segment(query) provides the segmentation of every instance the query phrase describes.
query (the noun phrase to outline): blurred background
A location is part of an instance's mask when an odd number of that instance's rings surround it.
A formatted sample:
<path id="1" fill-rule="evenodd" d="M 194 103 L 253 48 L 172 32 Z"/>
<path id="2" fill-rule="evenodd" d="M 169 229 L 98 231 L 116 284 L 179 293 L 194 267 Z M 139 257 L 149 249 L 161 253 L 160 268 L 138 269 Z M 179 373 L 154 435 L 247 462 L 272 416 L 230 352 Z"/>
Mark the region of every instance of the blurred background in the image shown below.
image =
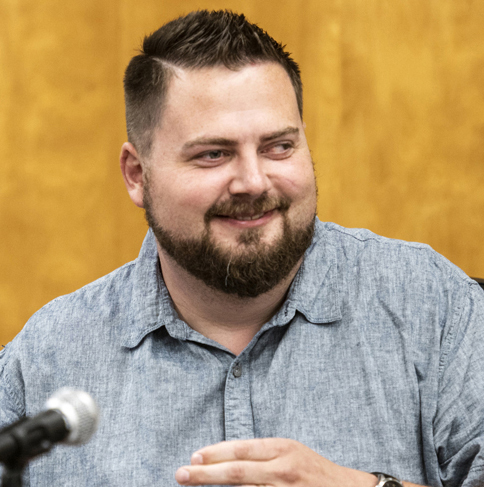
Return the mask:
<path id="1" fill-rule="evenodd" d="M 117 163 L 120 147 L 125 138 L 122 80 L 125 67 L 140 46 L 143 36 L 175 17 L 200 8 L 227 8 L 244 13 L 286 46 L 301 66 L 305 88 L 305 123 L 316 166 L 319 189 L 319 218 L 350 227 L 365 227 L 385 236 L 428 243 L 473 277 L 484 277 L 484 34 L 484 2 L 480 0 L 196 0 L 41 0 L 1 0 L 0 5 L 0 316 L 0 345 L 11 340 L 33 312 L 58 295 L 69 293 L 136 257 L 147 228 L 143 215 L 128 198 Z"/>

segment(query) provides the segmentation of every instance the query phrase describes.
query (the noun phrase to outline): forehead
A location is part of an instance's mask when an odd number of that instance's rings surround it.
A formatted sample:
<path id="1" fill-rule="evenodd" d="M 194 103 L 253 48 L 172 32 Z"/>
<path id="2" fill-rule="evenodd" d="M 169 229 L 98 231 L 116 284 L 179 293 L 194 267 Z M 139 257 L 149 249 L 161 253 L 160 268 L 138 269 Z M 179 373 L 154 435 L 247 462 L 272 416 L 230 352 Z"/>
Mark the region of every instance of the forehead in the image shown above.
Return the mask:
<path id="1" fill-rule="evenodd" d="M 215 136 L 233 136 L 235 132 L 241 137 L 260 130 L 265 132 L 289 126 L 301 125 L 296 96 L 289 77 L 283 67 L 275 63 L 258 63 L 248 65 L 236 70 L 232 70 L 222 66 L 198 69 L 185 69 L 175 68 L 174 73 L 170 80 L 159 126 L 157 133 L 158 137 L 170 136 L 172 141 L 178 138 L 184 139 L 206 135 Z"/>

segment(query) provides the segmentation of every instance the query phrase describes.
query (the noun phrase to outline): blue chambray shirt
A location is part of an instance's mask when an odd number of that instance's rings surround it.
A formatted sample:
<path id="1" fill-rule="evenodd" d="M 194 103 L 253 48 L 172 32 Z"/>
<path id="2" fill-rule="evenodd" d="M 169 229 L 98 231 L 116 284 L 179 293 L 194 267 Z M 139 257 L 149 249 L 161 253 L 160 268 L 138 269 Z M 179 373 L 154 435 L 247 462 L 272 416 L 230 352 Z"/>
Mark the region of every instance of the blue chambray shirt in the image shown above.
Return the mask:
<path id="1" fill-rule="evenodd" d="M 476 283 L 427 246 L 382 238 L 364 230 L 351 230 L 318 221 L 312 244 L 281 308 L 237 358 L 222 346 L 196 332 L 178 318 L 161 275 L 154 237 L 149 231 L 138 259 L 72 294 L 58 298 L 38 311 L 0 357 L 0 426 L 5 426 L 23 414 L 34 415 L 53 392 L 66 385 L 88 391 L 98 402 L 102 413 L 99 430 L 85 447 L 57 446 L 50 454 L 30 462 L 25 484 L 38 487 L 65 486 L 175 486 L 175 469 L 189 462 L 193 451 L 218 441 L 264 437 L 284 437 L 296 439 L 335 463 L 365 471 L 381 471 L 425 486 L 484 486 L 484 294 Z"/>

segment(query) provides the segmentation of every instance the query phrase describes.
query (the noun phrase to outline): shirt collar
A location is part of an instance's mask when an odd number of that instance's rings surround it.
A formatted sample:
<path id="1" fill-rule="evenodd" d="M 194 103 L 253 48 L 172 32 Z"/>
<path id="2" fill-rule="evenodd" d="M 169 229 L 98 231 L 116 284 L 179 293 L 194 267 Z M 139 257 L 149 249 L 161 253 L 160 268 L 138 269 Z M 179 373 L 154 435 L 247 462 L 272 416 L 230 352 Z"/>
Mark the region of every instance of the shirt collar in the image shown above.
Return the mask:
<path id="1" fill-rule="evenodd" d="M 162 278 L 155 238 L 150 228 L 141 247 L 139 255 L 134 264 L 132 280 L 133 285 L 132 290 L 131 309 L 121 335 L 121 342 L 123 346 L 130 348 L 136 347 L 146 335 L 169 322 L 177 319 L 170 297 Z"/>
<path id="2" fill-rule="evenodd" d="M 297 311 L 304 315 L 309 322 L 317 324 L 330 323 L 341 319 L 341 294 L 338 283 L 336 250 L 323 223 L 316 219 L 315 232 L 312 243 L 306 253 L 302 264 L 291 285 L 286 301 L 271 322 L 272 326 L 285 324 L 290 321 Z M 146 236 L 134 266 L 132 306 L 121 336 L 122 345 L 129 348 L 136 347 L 146 335 L 163 326 L 169 327 L 171 336 L 175 338 L 186 339 L 189 332 L 188 326 L 178 318 L 170 296 L 162 278 L 155 238 L 150 228 Z"/>
<path id="3" fill-rule="evenodd" d="M 325 224 L 316 218 L 315 232 L 312 243 L 305 254 L 303 262 L 291 285 L 287 298 L 281 309 L 274 318 L 276 326 L 286 324 L 294 315 L 296 311 L 304 315 L 307 321 L 316 324 L 331 323 L 342 319 L 342 295 L 338 278 L 338 266 L 336 249 L 329 233 L 326 229 Z"/>

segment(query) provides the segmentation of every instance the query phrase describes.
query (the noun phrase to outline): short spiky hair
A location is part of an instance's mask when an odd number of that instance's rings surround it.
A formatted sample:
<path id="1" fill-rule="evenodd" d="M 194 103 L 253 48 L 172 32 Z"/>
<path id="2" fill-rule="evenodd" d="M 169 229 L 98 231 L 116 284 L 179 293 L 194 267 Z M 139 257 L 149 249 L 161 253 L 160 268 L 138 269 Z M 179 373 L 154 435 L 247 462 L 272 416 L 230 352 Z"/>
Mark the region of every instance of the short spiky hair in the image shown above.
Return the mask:
<path id="1" fill-rule="evenodd" d="M 169 22 L 144 39 L 143 46 L 140 54 L 132 58 L 125 72 L 124 83 L 128 140 L 134 144 L 140 154 L 147 156 L 151 149 L 152 133 L 159 122 L 168 84 L 172 73 L 172 66 L 183 68 L 196 68 L 224 66 L 230 69 L 237 69 L 253 62 L 274 62 L 280 64 L 288 73 L 296 95 L 299 111 L 302 117 L 302 84 L 298 65 L 277 41 L 256 25 L 249 22 L 244 16 L 227 10 L 213 11 L 202 10 L 193 12 Z"/>

